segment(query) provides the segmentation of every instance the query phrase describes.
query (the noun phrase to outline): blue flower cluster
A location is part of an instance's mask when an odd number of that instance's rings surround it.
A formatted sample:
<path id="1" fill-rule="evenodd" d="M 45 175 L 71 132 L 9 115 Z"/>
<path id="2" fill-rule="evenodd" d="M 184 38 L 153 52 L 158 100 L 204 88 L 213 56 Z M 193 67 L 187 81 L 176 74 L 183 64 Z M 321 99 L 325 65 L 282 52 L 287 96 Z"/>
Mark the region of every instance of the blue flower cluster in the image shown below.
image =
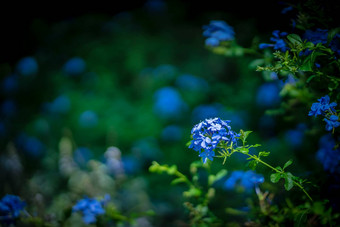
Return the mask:
<path id="1" fill-rule="evenodd" d="M 222 120 L 216 117 L 217 118 L 212 118 L 206 119 L 202 121 L 194 126 L 191 132 L 193 139 L 189 147 L 199 152 L 199 157 L 203 158 L 203 163 L 206 163 L 207 159 L 212 161 L 215 154 L 214 149 L 218 147 L 221 142 L 227 144 L 227 143 L 235 145 L 237 144 L 237 140 L 240 135 L 231 130 L 231 127 L 229 126 L 230 120 Z"/>
<path id="2" fill-rule="evenodd" d="M 316 158 L 321 162 L 325 170 L 330 172 L 331 173 L 340 173 L 340 148 L 334 149 L 336 143 L 334 139 L 331 134 L 327 134 L 323 136 L 322 136 L 319 141 L 319 149 L 316 154 Z"/>
<path id="3" fill-rule="evenodd" d="M 325 116 L 324 119 L 326 123 L 326 130 L 329 131 L 333 130 L 335 128 L 340 126 L 340 123 L 339 118 L 336 113 L 336 111 L 334 107 L 338 104 L 335 102 L 330 103 L 330 97 L 327 95 L 318 99 L 318 102 L 313 103 L 310 110 L 308 115 L 311 116 L 315 116 L 315 117 L 319 115 Z"/>
<path id="4" fill-rule="evenodd" d="M 279 50 L 283 52 L 287 51 L 289 49 L 285 42 L 283 38 L 287 36 L 289 34 L 286 32 L 281 32 L 278 30 L 274 30 L 272 33 L 273 37 L 270 38 L 270 41 L 275 42 L 271 44 L 265 43 L 263 43 L 259 44 L 259 48 L 262 49 L 270 47 L 272 47 L 276 50 Z"/>
<path id="5" fill-rule="evenodd" d="M 256 186 L 264 182 L 264 178 L 263 175 L 255 173 L 254 171 L 249 170 L 247 171 L 233 171 L 230 177 L 225 181 L 224 186 L 225 189 L 232 189 L 236 187 L 236 186 L 240 186 L 244 188 L 247 192 L 248 191 L 252 189 Z"/>
<path id="6" fill-rule="evenodd" d="M 203 28 L 203 36 L 208 38 L 204 41 L 207 46 L 213 46 L 211 47 L 219 46 L 221 41 L 230 41 L 234 39 L 235 37 L 234 38 L 235 33 L 233 27 L 229 26 L 225 21 L 217 20 L 212 20 L 209 25 L 204 25 Z"/>
<path id="7" fill-rule="evenodd" d="M 104 199 L 100 201 L 99 201 L 95 199 L 85 197 L 85 198 L 80 200 L 73 206 L 72 211 L 73 212 L 81 212 L 83 216 L 83 219 L 84 223 L 89 224 L 95 223 L 97 219 L 96 218 L 97 216 L 105 213 L 103 206 L 105 206 L 108 201 L 110 200 L 110 196 L 106 195 Z"/>
<path id="8" fill-rule="evenodd" d="M 316 44 L 321 43 L 325 45 L 328 43 L 328 30 L 326 29 L 321 29 L 319 28 L 314 31 L 310 30 L 307 30 L 304 35 L 303 38 L 311 42 L 316 45 Z M 332 50 L 333 51 L 339 55 L 340 55 L 340 47 L 339 43 L 340 39 L 340 35 L 338 34 L 336 34 L 330 42 L 329 41 L 328 48 L 329 46 Z"/>
<path id="9" fill-rule="evenodd" d="M 21 211 L 25 209 L 24 208 L 26 205 L 27 204 L 18 197 L 18 196 L 7 194 L 0 200 L 0 220 L 2 224 L 9 224 L 13 222 L 15 218 L 19 217 Z"/>

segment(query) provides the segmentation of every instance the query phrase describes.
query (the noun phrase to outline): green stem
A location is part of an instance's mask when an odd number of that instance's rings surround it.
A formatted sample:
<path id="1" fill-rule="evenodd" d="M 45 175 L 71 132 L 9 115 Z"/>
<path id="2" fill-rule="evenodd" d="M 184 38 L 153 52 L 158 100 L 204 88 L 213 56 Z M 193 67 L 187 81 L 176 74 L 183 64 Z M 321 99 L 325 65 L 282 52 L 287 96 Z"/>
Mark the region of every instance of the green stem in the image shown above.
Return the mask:
<path id="1" fill-rule="evenodd" d="M 275 168 L 267 163 L 263 161 L 256 156 L 255 155 L 245 154 L 247 155 L 255 160 L 268 167 L 274 171 L 278 173 L 284 173 L 284 171 L 279 170 Z M 293 179 L 293 183 L 301 189 L 312 202 L 313 202 L 313 199 L 311 197 L 303 187 L 302 185 L 301 185 Z"/>

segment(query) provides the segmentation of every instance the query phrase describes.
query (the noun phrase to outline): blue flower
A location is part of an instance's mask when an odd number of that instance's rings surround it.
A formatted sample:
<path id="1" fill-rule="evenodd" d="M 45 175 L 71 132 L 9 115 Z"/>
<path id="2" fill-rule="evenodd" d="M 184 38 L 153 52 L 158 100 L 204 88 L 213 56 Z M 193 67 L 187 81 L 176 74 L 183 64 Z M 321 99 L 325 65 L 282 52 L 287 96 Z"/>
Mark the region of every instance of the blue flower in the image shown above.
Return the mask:
<path id="1" fill-rule="evenodd" d="M 209 25 L 204 25 L 203 28 L 203 37 L 207 37 L 206 44 L 206 45 L 211 46 L 217 46 L 219 45 L 221 41 L 230 41 L 234 39 L 235 34 L 234 29 L 230 26 L 224 21 L 220 20 L 212 20 Z"/>
<path id="2" fill-rule="evenodd" d="M 178 141 L 182 139 L 182 128 L 176 125 L 168 125 L 162 130 L 161 135 L 162 140 L 165 141 L 171 142 Z"/>
<path id="3" fill-rule="evenodd" d="M 74 151 L 73 158 L 74 156 L 74 160 L 80 167 L 85 168 L 89 160 L 93 157 L 92 152 L 89 148 L 85 147 L 79 147 Z"/>
<path id="4" fill-rule="evenodd" d="M 311 110 L 308 115 L 309 116 L 313 116 L 324 115 L 326 111 L 330 111 L 329 110 L 336 112 L 335 111 L 334 107 L 338 105 L 337 104 L 336 102 L 329 103 L 330 101 L 330 97 L 327 95 L 323 97 L 322 96 L 319 100 L 318 98 L 318 102 L 312 104 Z"/>
<path id="5" fill-rule="evenodd" d="M 304 124 L 300 124 L 294 129 L 290 129 L 285 132 L 284 137 L 285 141 L 287 141 L 290 146 L 294 148 L 299 148 L 303 143 L 305 132 L 306 127 Z"/>
<path id="6" fill-rule="evenodd" d="M 11 94 L 18 90 L 18 77 L 15 75 L 10 75 L 6 77 L 5 77 L 2 82 L 2 90 L 7 94 Z"/>
<path id="7" fill-rule="evenodd" d="M 33 76 L 33 75 L 37 74 L 38 70 L 38 64 L 35 58 L 33 57 L 24 57 L 26 58 L 22 58 L 17 64 L 16 68 L 19 74 L 25 76 Z"/>
<path id="8" fill-rule="evenodd" d="M 230 144 L 237 145 L 237 137 L 240 135 L 232 131 L 229 125 L 230 121 L 228 120 L 222 120 L 216 117 L 217 118 L 212 118 L 206 119 L 195 125 L 192 130 L 191 133 L 193 139 L 189 147 L 199 152 L 199 158 L 200 156 L 205 164 L 208 159 L 212 161 L 215 155 L 214 151 L 220 143 Z"/>
<path id="9" fill-rule="evenodd" d="M 225 189 L 232 189 L 236 187 L 237 186 L 243 187 L 246 191 L 248 191 L 252 189 L 256 186 L 264 182 L 264 177 L 260 174 L 258 174 L 253 171 L 249 170 L 250 171 L 233 171 L 230 177 L 225 181 L 224 186 Z"/>
<path id="10" fill-rule="evenodd" d="M 84 128 L 90 128 L 95 127 L 98 123 L 98 118 L 97 114 L 93 111 L 91 110 L 87 110 L 82 113 L 79 118 L 79 125 Z"/>
<path id="11" fill-rule="evenodd" d="M 180 94 L 175 88 L 171 87 L 163 87 L 156 91 L 154 95 L 154 109 L 155 113 L 159 115 L 162 118 L 167 119 L 171 119 L 179 117 L 186 109 L 187 108 L 186 104 L 182 99 Z"/>
<path id="12" fill-rule="evenodd" d="M 283 38 L 287 36 L 289 34 L 285 32 L 281 32 L 278 30 L 274 30 L 272 33 L 273 37 L 270 38 L 270 42 L 271 41 L 275 43 L 269 44 L 263 43 L 259 44 L 259 48 L 262 49 L 270 47 L 272 47 L 276 50 L 280 50 L 280 51 L 284 52 L 288 50 L 290 50 L 289 49 L 285 42 Z"/>
<path id="13" fill-rule="evenodd" d="M 82 58 L 78 57 L 75 57 L 70 59 L 64 64 L 63 69 L 66 74 L 69 75 L 73 76 L 81 74 L 85 71 L 86 67 L 86 63 L 85 62 Z"/>
<path id="14" fill-rule="evenodd" d="M 85 198 L 80 200 L 73 206 L 72 211 L 73 212 L 81 212 L 83 216 L 83 219 L 84 223 L 89 224 L 95 223 L 97 219 L 96 220 L 97 216 L 105 213 L 105 211 L 103 207 L 107 202 L 110 199 L 107 195 L 103 200 L 99 201 L 95 199 L 85 197 Z"/>
<path id="15" fill-rule="evenodd" d="M 53 113 L 60 114 L 65 114 L 70 111 L 71 106 L 71 102 L 67 95 L 61 95 L 59 96 L 53 100 L 53 102 L 48 105 L 49 111 Z"/>
<path id="16" fill-rule="evenodd" d="M 256 100 L 257 105 L 263 107 L 268 108 L 266 107 L 271 107 L 275 106 L 280 103 L 281 98 L 280 97 L 280 90 L 278 84 L 274 82 L 267 82 L 258 87 L 258 91 L 257 89 Z"/>
<path id="17" fill-rule="evenodd" d="M 324 121 L 326 121 L 326 130 L 329 131 L 334 130 L 332 129 L 340 126 L 340 124 L 339 119 L 337 115 L 331 115 L 328 120 L 328 118 L 324 118 Z"/>
<path id="18" fill-rule="evenodd" d="M 316 154 L 316 158 L 320 161 L 323 166 L 323 168 L 331 173 L 340 173 L 340 148 L 334 149 L 336 142 L 332 136 L 332 134 L 327 134 L 323 136 L 322 136 L 319 141 L 319 149 Z"/>
<path id="19" fill-rule="evenodd" d="M 6 194 L 0 201 L 0 219 L 1 223 L 5 224 L 9 224 L 13 222 L 15 218 L 19 217 L 21 211 L 25 209 L 24 208 L 26 205 L 26 203 L 20 199 L 20 197 L 14 195 Z"/>
<path id="20" fill-rule="evenodd" d="M 320 43 L 325 44 L 327 43 L 328 31 L 329 30 L 323 29 L 319 29 L 319 28 L 315 30 L 317 31 L 307 30 L 306 30 L 304 35 L 303 36 L 304 39 L 311 42 L 316 45 L 316 44 Z"/>
<path id="21" fill-rule="evenodd" d="M 192 75 L 188 74 L 184 74 L 178 77 L 177 78 L 175 82 L 176 86 L 183 90 L 188 91 L 204 92 L 208 90 L 209 86 L 207 82 L 207 81 L 202 78 Z"/>

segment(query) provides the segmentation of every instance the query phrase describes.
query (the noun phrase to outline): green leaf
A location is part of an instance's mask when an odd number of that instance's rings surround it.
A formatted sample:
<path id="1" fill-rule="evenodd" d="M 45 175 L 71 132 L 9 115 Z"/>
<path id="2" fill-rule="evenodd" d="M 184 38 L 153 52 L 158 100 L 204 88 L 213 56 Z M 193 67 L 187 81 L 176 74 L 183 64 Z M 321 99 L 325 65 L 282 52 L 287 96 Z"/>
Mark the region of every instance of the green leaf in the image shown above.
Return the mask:
<path id="1" fill-rule="evenodd" d="M 315 45 L 311 42 L 307 42 L 305 45 L 306 48 L 313 48 L 314 46 Z"/>
<path id="2" fill-rule="evenodd" d="M 250 167 L 248 168 L 252 168 L 250 169 L 255 170 L 258 163 L 256 160 L 251 160 L 253 161 L 249 161 L 247 165 Z"/>
<path id="3" fill-rule="evenodd" d="M 186 181 L 186 179 L 184 178 L 178 178 L 174 179 L 171 183 L 173 185 L 180 183 L 182 183 Z"/>
<path id="4" fill-rule="evenodd" d="M 289 160 L 284 164 L 283 169 L 284 169 L 291 165 L 293 162 L 292 160 Z"/>
<path id="5" fill-rule="evenodd" d="M 279 173 L 274 173 L 270 175 L 270 178 L 271 182 L 276 183 L 281 179 L 281 174 Z"/>
<path id="6" fill-rule="evenodd" d="M 304 71 L 312 71 L 312 67 L 311 56 L 312 55 L 307 56 L 300 67 L 301 70 Z"/>
<path id="7" fill-rule="evenodd" d="M 299 35 L 295 34 L 289 34 L 287 37 L 287 38 L 291 43 L 295 45 L 296 44 L 301 44 L 303 42 Z"/>
<path id="8" fill-rule="evenodd" d="M 240 152 L 244 154 L 248 154 L 249 153 L 249 149 L 243 147 L 239 149 Z"/>
<path id="9" fill-rule="evenodd" d="M 340 33 L 340 27 L 336 27 L 338 28 L 331 29 L 328 33 L 328 35 L 327 39 L 328 43 L 330 43 L 336 34 Z"/>
<path id="10" fill-rule="evenodd" d="M 316 77 L 316 75 L 313 75 L 309 77 L 306 81 L 306 83 L 309 83 L 312 79 Z"/>
<path id="11" fill-rule="evenodd" d="M 167 169 L 167 173 L 170 175 L 174 175 L 177 171 L 177 166 L 176 165 L 172 165 L 171 167 Z"/>
<path id="12" fill-rule="evenodd" d="M 287 191 L 288 191 L 294 186 L 293 175 L 289 172 L 288 172 L 284 174 L 285 183 L 284 186 Z"/>
<path id="13" fill-rule="evenodd" d="M 261 153 L 260 151 L 258 156 L 260 157 L 263 156 L 261 157 L 265 157 L 269 156 L 270 152 L 261 151 Z"/>

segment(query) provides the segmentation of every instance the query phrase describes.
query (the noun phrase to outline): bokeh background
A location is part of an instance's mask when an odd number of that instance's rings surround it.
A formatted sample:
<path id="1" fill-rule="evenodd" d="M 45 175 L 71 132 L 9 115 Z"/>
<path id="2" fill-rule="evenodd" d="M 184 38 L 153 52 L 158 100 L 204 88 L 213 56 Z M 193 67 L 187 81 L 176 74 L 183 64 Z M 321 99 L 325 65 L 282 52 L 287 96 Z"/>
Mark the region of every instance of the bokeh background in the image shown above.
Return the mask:
<path id="1" fill-rule="evenodd" d="M 262 150 L 271 151 L 274 164 L 281 165 L 291 157 L 296 161 L 295 171 L 306 174 L 307 168 L 322 169 L 315 159 L 317 141 L 308 139 L 306 132 L 310 123 L 305 117 L 309 107 L 299 106 L 282 116 L 275 111 L 283 100 L 280 94 L 283 84 L 278 82 L 267 82 L 261 73 L 255 71 L 256 63 L 253 57 L 226 57 L 212 53 L 204 45 L 202 26 L 213 20 L 224 20 L 234 28 L 238 44 L 245 47 L 251 47 L 270 37 L 273 30 L 278 29 L 290 31 L 291 22 L 288 15 L 280 13 L 284 6 L 278 1 L 244 2 L 210 2 L 148 0 L 150 1 L 125 1 L 118 4 L 80 3 L 76 6 L 59 3 L 36 5 L 5 5 L 1 10 L 0 74 L 1 78 L 0 139 L 1 148 L 0 195 L 8 193 L 19 195 L 30 204 L 30 212 L 43 216 L 52 221 L 68 217 L 64 210 L 84 195 L 99 196 L 109 193 L 117 208 L 126 213 L 156 210 L 156 215 L 142 221 L 147 226 L 175 226 L 189 218 L 182 204 L 182 185 L 170 186 L 171 177 L 149 173 L 148 169 L 153 160 L 163 164 L 175 164 L 183 173 L 189 173 L 189 164 L 198 158 L 196 153 L 186 147 L 192 126 L 205 118 L 217 116 L 230 120 L 234 131 L 241 129 L 254 131 L 249 141 L 263 144 Z M 236 206 L 245 197 L 226 192 L 223 200 L 227 206 Z M 246 169 L 242 157 L 235 157 L 227 163 L 227 170 Z M 76 217 L 71 217 L 66 222 L 75 227 Z M 221 168 L 220 162 L 211 168 Z M 212 203 L 218 207 L 218 199 Z"/>

